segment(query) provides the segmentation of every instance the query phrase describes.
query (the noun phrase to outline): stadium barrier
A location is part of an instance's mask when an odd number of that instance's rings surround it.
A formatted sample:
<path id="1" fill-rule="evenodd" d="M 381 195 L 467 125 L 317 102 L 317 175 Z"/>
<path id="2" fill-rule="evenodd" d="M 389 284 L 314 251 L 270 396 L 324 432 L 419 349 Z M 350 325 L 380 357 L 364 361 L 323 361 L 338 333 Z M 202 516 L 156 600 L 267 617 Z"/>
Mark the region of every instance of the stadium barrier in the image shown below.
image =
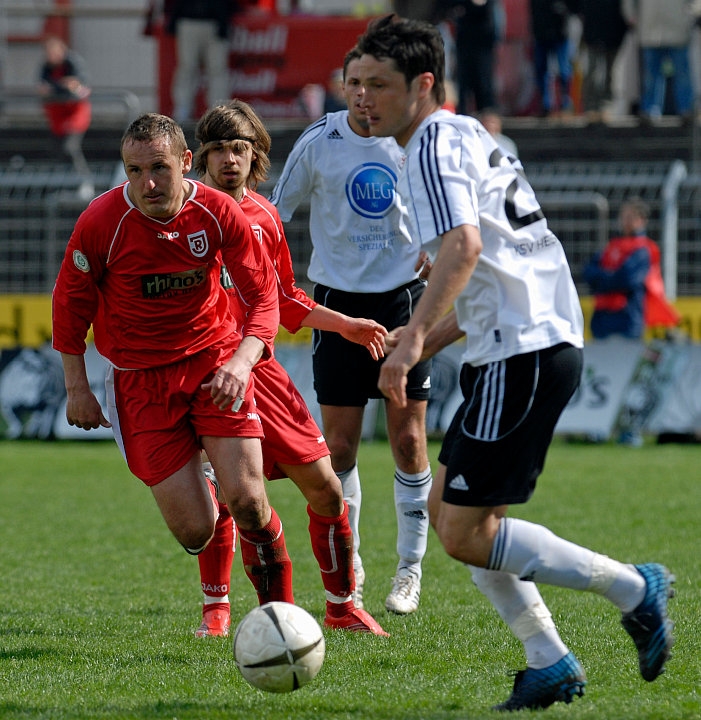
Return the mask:
<path id="1" fill-rule="evenodd" d="M 646 342 L 612 339 L 586 344 L 584 351 L 584 368 L 581 386 L 565 410 L 556 430 L 557 434 L 605 440 L 617 436 L 622 429 L 631 427 L 643 433 L 656 434 L 694 435 L 701 430 L 701 387 L 696 380 L 701 354 L 701 344 L 654 339 Z M 65 393 L 60 355 L 46 343 L 38 347 L 17 347 L 0 351 L 0 439 L 110 439 L 112 430 L 100 428 L 89 433 L 69 426 L 65 419 Z M 460 358 L 463 350 L 460 342 L 436 355 L 432 372 L 432 389 L 427 411 L 427 430 L 430 436 L 442 436 L 462 399 L 459 387 Z M 309 344 L 283 344 L 277 347 L 277 355 L 304 397 L 317 422 L 321 425 L 321 417 L 313 386 L 311 348 Z M 104 379 L 106 364 L 90 343 L 85 358 L 92 390 L 105 409 Z M 383 403 L 371 400 L 364 418 L 363 438 L 367 440 L 385 436 Z"/>

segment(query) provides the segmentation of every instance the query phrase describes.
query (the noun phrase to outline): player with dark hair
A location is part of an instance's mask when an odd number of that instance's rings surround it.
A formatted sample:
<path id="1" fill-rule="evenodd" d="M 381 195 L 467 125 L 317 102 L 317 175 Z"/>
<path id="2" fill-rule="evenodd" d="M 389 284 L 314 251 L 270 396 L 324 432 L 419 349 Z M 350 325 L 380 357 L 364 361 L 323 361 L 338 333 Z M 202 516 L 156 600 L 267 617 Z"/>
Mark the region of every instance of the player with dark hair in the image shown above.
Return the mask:
<path id="1" fill-rule="evenodd" d="M 369 137 L 366 115 L 358 106 L 361 96 L 357 79 L 358 53 L 354 48 L 344 59 L 344 94 L 349 109 L 327 114 L 307 128 L 294 145 L 271 197 L 284 222 L 290 220 L 299 203 L 310 202 L 310 231 L 313 249 L 307 277 L 315 283 L 314 298 L 321 305 L 349 315 L 372 318 L 389 329 L 405 324 L 414 310 L 426 285 L 420 276 L 421 259 L 418 248 L 412 244 L 394 200 L 394 186 L 403 155 L 393 140 Z M 427 452 L 425 417 L 430 388 L 430 361 L 419 363 L 410 374 L 407 403 L 400 407 L 390 400 L 385 402 L 388 438 L 395 461 L 394 494 L 397 523 L 397 569 L 385 605 L 389 611 L 403 615 L 417 611 L 420 597 L 423 558 L 426 552 L 428 528 L 427 498 L 433 480 Z M 342 482 L 354 535 L 356 586 L 356 604 L 361 603 L 365 573 L 359 552 L 359 521 L 362 492 L 357 460 L 365 407 L 369 399 L 383 397 L 376 386 L 380 368 L 363 350 L 335 333 L 321 329 L 314 332 L 313 372 L 314 382 L 333 466 Z"/>
<path id="2" fill-rule="evenodd" d="M 181 128 L 171 118 L 149 113 L 134 120 L 124 133 L 120 150 L 128 181 L 96 198 L 80 216 L 70 238 L 53 293 L 53 345 L 62 355 L 67 395 L 66 416 L 69 424 L 86 430 L 110 426 L 131 471 L 149 487 L 166 523 L 178 542 L 191 554 L 201 554 L 212 537 L 219 509 L 215 489 L 202 472 L 201 452 L 204 448 L 217 474 L 219 487 L 241 533 L 243 563 L 261 603 L 274 600 L 293 602 L 291 566 L 279 517 L 269 505 L 262 476 L 261 423 L 255 407 L 251 369 L 262 356 L 271 357 L 279 320 L 275 272 L 240 208 L 231 198 L 185 177 L 193 162 Z M 89 385 L 84 358 L 86 337 L 92 323 L 97 351 L 110 363 L 106 377 L 109 423 Z M 231 314 L 228 294 L 219 282 L 222 258 L 230 271 L 231 280 L 249 307 L 245 327 Z"/>
<path id="3" fill-rule="evenodd" d="M 354 606 L 353 539 L 340 481 L 333 470 L 325 440 L 299 392 L 284 369 L 273 356 L 254 366 L 256 404 L 264 429 L 263 452 L 264 475 L 269 479 L 290 477 L 308 501 L 309 531 L 313 551 L 319 565 L 326 594 L 326 627 L 387 635 L 369 613 Z M 381 356 L 385 329 L 375 321 L 348 317 L 317 304 L 296 286 L 289 250 L 279 216 L 274 206 L 254 190 L 266 178 L 269 166 L 270 136 L 252 108 L 240 99 L 206 111 L 196 127 L 196 136 L 200 144 L 195 156 L 195 168 L 205 184 L 232 196 L 244 213 L 264 251 L 271 260 L 276 271 L 281 324 L 292 334 L 304 326 L 337 332 L 350 341 L 365 346 L 375 361 Z M 235 540 L 235 526 L 225 506 L 221 506 L 215 537 L 207 550 L 198 556 L 202 587 L 205 594 L 202 626 L 195 632 L 198 637 L 227 634 L 229 625 L 228 591 Z M 233 311 L 243 325 L 247 323 L 248 306 L 223 267 L 222 281 L 229 291 Z"/>
<path id="4" fill-rule="evenodd" d="M 393 136 L 406 151 L 406 162 L 397 183 L 398 198 L 406 207 L 415 237 L 435 255 L 429 285 L 407 326 L 387 339 L 391 352 L 380 370 L 380 389 L 398 405 L 404 404 L 407 373 L 421 358 L 464 333 L 467 338 L 460 381 L 464 399 L 444 439 L 429 505 L 430 519 L 448 555 L 469 566 L 473 580 L 524 646 L 528 667 L 517 674 L 511 696 L 496 708 L 505 711 L 545 707 L 583 694 L 586 679 L 582 666 L 560 637 L 536 583 L 600 593 L 622 611 L 622 624 L 637 646 L 640 672 L 650 682 L 662 673 L 674 639 L 666 610 L 674 577 L 662 564 L 627 565 L 562 539 L 543 526 L 507 516 L 509 505 L 527 502 L 534 492 L 558 418 L 579 384 L 582 366 L 582 312 L 562 245 L 552 232 L 517 159 L 506 156 L 478 120 L 443 111 L 444 51 L 439 31 L 429 24 L 389 16 L 373 21 L 359 41 L 362 102 L 372 135 Z"/>

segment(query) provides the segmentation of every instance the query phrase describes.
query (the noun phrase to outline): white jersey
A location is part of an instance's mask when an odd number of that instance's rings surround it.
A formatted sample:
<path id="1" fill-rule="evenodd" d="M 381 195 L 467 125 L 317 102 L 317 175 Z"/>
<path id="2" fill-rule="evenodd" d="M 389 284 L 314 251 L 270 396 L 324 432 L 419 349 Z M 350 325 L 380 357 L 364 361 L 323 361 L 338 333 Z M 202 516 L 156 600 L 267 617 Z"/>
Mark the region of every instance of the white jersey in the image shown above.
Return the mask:
<path id="1" fill-rule="evenodd" d="M 468 336 L 463 361 L 475 366 L 567 342 L 577 347 L 583 347 L 583 321 L 581 308 L 565 253 L 559 240 L 551 231 L 519 161 L 504 154 L 482 125 L 475 119 L 441 110 L 426 118 L 413 135 L 406 149 L 407 159 L 397 185 L 398 201 L 407 208 L 411 233 L 433 254 L 439 249 L 441 235 L 463 224 L 478 226 L 484 246 L 473 275 L 455 302 L 459 326 Z"/>
<path id="2" fill-rule="evenodd" d="M 395 187 L 403 152 L 392 138 L 360 137 L 348 125 L 348 110 L 326 115 L 308 127 L 298 139 L 293 148 L 270 198 L 284 222 L 289 221 L 298 205 L 304 201 L 310 201 L 310 231 L 313 250 L 307 276 L 312 281 L 341 291 L 364 293 L 389 291 L 417 278 L 414 268 L 420 248 L 405 233 L 406 223 L 400 221 L 400 209 L 395 200 Z"/>

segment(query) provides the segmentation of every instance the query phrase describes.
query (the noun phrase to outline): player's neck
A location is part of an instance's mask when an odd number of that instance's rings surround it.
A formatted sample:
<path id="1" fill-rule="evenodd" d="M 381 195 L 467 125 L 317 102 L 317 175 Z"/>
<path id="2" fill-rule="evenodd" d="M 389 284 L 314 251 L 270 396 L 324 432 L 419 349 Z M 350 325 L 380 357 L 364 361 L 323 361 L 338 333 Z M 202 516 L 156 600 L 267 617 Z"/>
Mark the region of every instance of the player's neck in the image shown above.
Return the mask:
<path id="1" fill-rule="evenodd" d="M 367 125 L 361 125 L 349 112 L 348 117 L 348 124 L 352 131 L 356 134 L 362 137 L 370 137 L 370 133 L 369 129 Z"/>

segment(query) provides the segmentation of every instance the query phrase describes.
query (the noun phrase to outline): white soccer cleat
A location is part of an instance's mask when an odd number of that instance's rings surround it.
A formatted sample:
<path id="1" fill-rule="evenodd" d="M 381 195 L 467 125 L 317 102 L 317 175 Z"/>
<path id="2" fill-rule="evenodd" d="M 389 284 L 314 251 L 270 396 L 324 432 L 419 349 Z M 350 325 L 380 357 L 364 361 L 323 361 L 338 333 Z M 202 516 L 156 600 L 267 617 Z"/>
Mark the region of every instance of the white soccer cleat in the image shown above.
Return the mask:
<path id="1" fill-rule="evenodd" d="M 418 609 L 421 587 L 421 583 L 419 578 L 407 568 L 400 568 L 393 580 L 392 590 L 387 597 L 385 602 L 385 606 L 387 610 L 396 614 L 404 615 L 412 613 Z"/>

